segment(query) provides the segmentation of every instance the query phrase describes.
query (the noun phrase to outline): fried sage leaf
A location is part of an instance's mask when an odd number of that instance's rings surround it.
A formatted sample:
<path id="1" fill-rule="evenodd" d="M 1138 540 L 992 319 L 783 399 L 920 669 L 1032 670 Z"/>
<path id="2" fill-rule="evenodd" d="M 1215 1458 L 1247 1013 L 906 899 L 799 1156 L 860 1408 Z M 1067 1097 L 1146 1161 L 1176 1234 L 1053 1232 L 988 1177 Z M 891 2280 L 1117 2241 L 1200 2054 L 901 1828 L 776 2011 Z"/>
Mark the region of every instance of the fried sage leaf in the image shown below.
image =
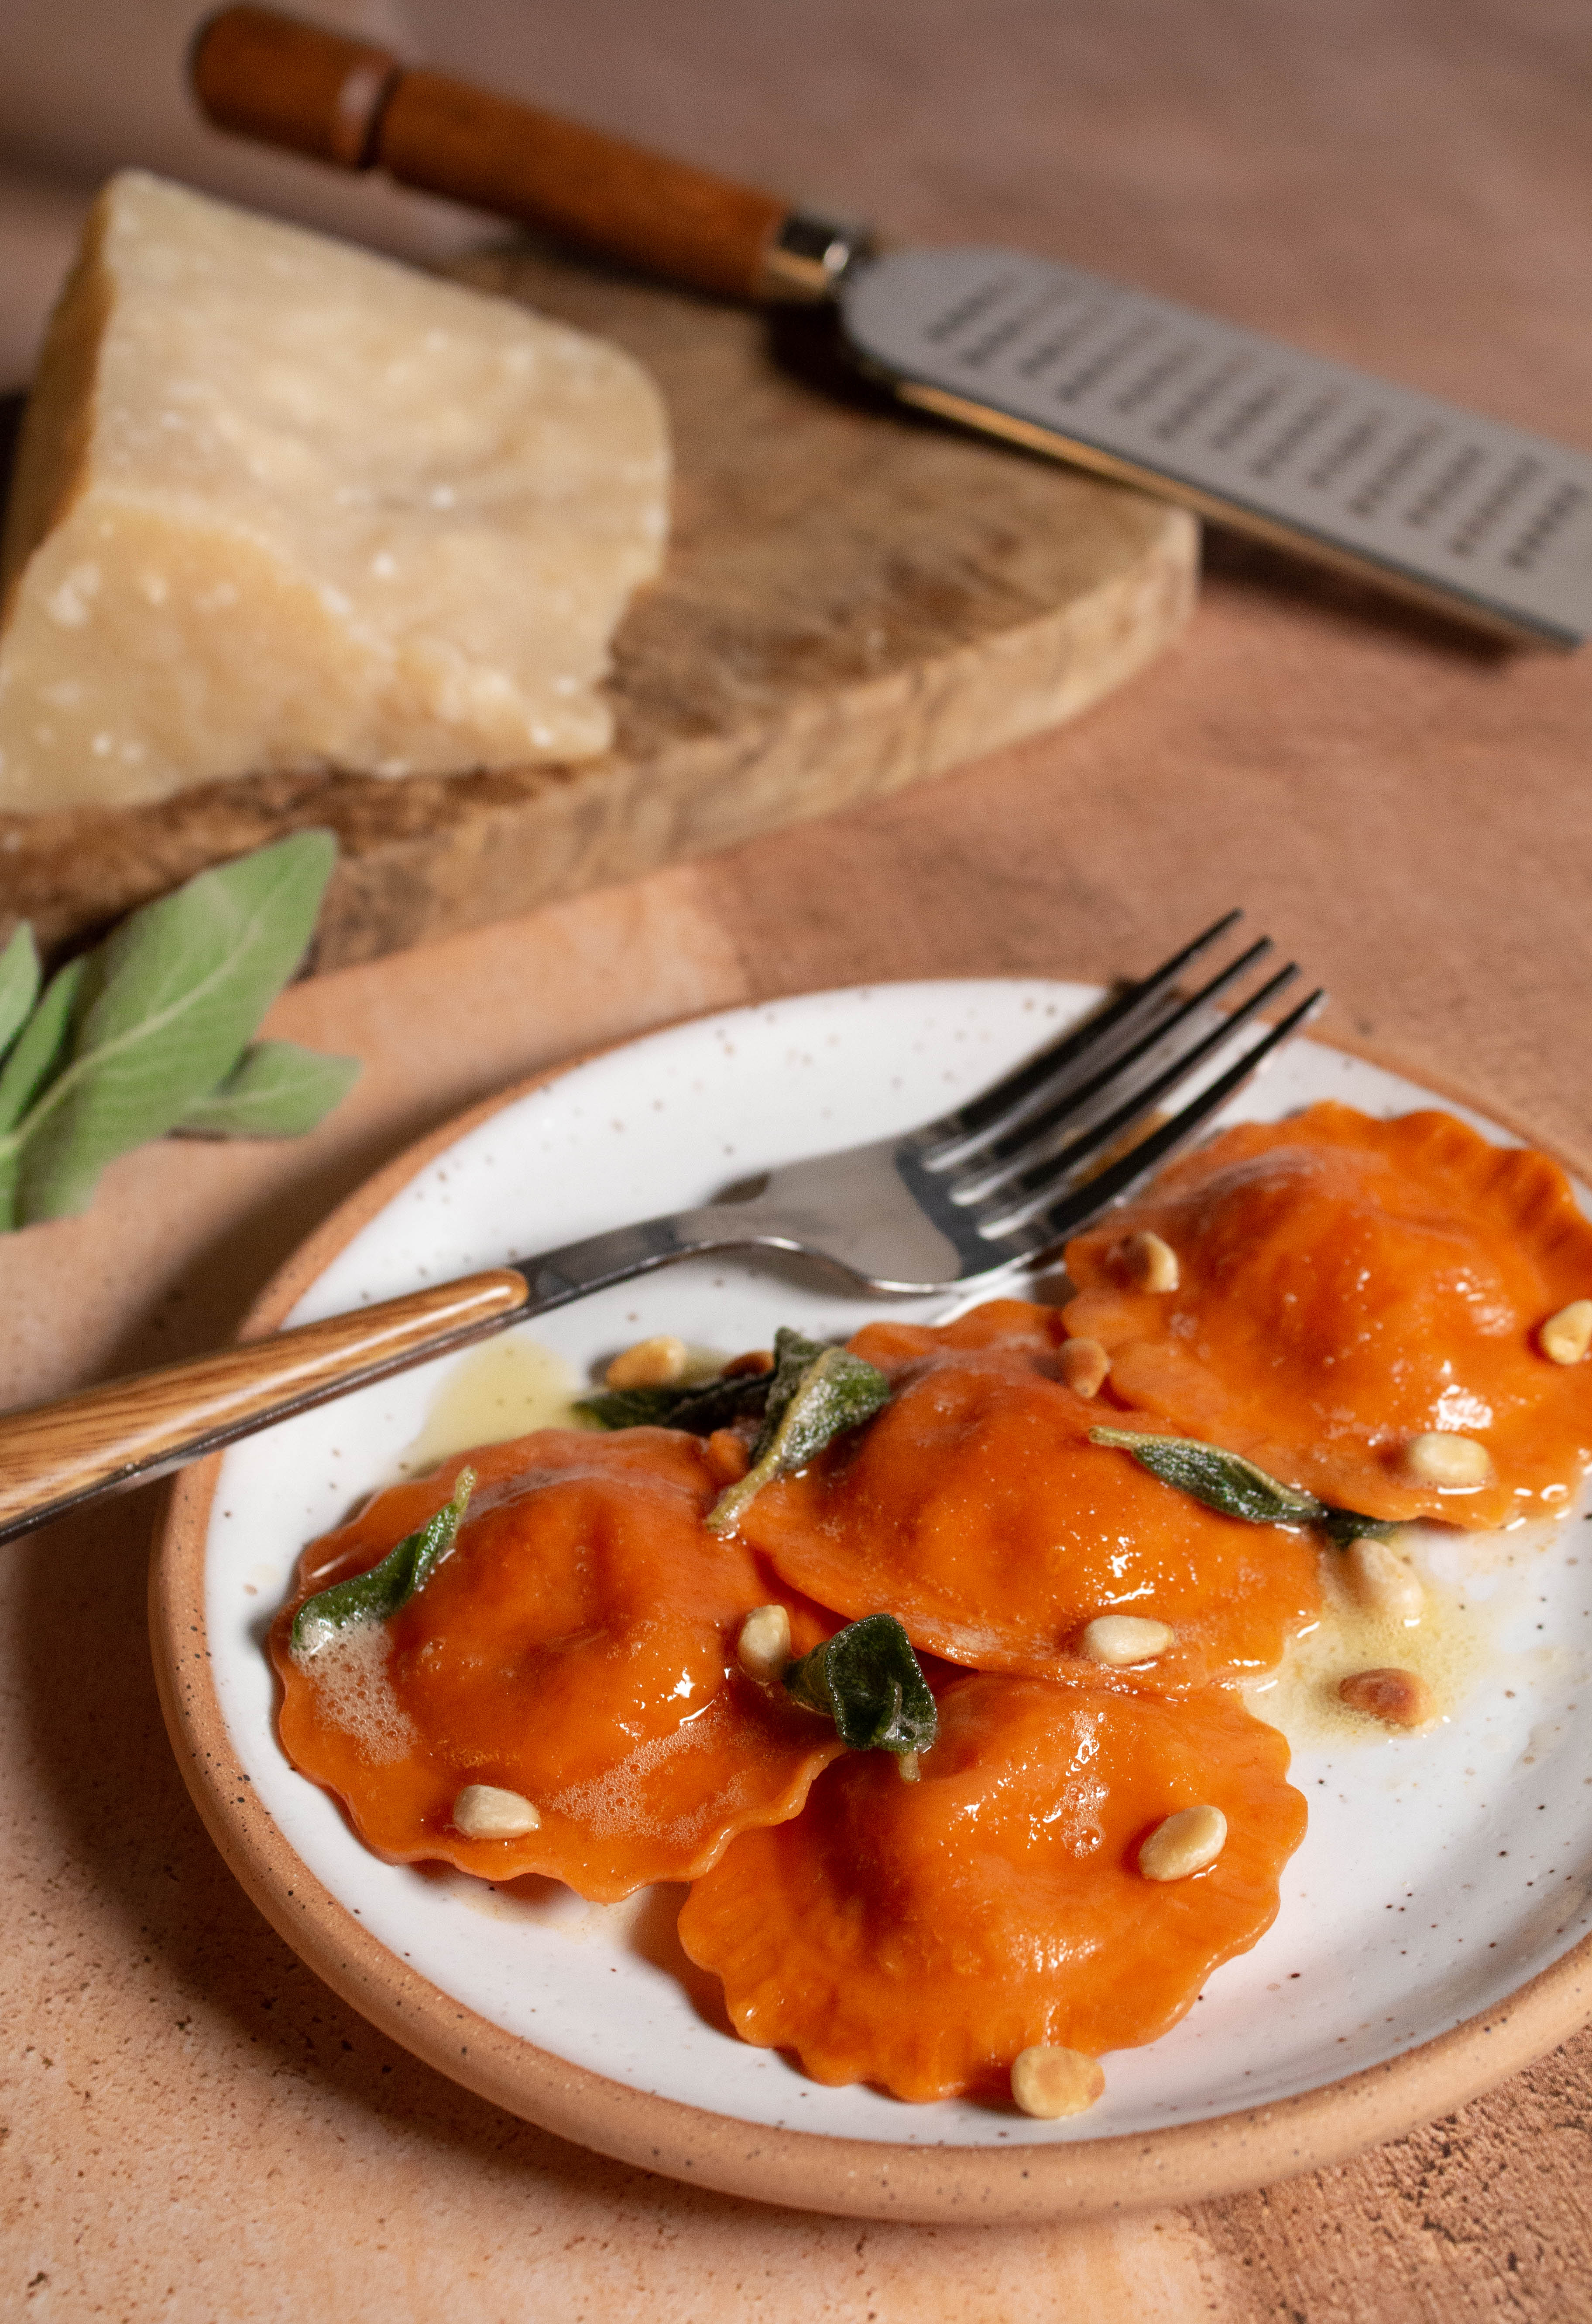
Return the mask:
<path id="1" fill-rule="evenodd" d="M 775 1339 L 775 1369 L 769 1381 L 763 1426 L 751 1450 L 751 1465 L 745 1477 L 722 1492 L 707 1519 L 710 1530 L 732 1532 L 749 1504 L 764 1486 L 810 1463 L 837 1436 L 871 1418 L 889 1399 L 892 1388 L 886 1375 L 840 1346 L 825 1347 L 782 1327 Z"/>
<path id="2" fill-rule="evenodd" d="M 690 1384 L 663 1385 L 601 1391 L 578 1400 L 575 1408 L 610 1431 L 649 1425 L 671 1427 L 706 1436 L 745 1416 L 763 1413 L 773 1376 L 773 1372 L 726 1375 Z"/>
<path id="3" fill-rule="evenodd" d="M 1091 1443 L 1126 1450 L 1154 1477 L 1185 1491 L 1220 1514 L 1257 1524 L 1310 1524 L 1321 1522 L 1328 1515 L 1327 1507 L 1312 1495 L 1282 1483 L 1241 1456 L 1197 1440 L 1098 1427 L 1088 1432 Z"/>
<path id="4" fill-rule="evenodd" d="M 1319 1526 L 1334 1546 L 1343 1550 L 1361 1536 L 1384 1537 L 1396 1529 L 1393 1524 L 1325 1504 L 1310 1493 L 1281 1483 L 1242 1456 L 1199 1441 L 1102 1427 L 1090 1430 L 1090 1443 L 1126 1450 L 1158 1479 L 1187 1492 L 1219 1513 L 1255 1524 L 1310 1524 Z"/>
<path id="5" fill-rule="evenodd" d="M 1362 1538 L 1386 1539 L 1400 1529 L 1396 1521 L 1377 1519 L 1353 1511 L 1328 1507 L 1319 1523 L 1333 1547 L 1346 1550 L 1356 1540 Z"/>
<path id="6" fill-rule="evenodd" d="M 375 1567 L 309 1598 L 296 1614 L 291 1632 L 291 1650 L 301 1658 L 310 1659 L 352 1623 L 387 1620 L 417 1593 L 433 1572 L 452 1552 L 459 1526 L 476 1483 L 475 1472 L 467 1466 L 459 1473 L 450 1502 L 425 1525 L 403 1539 Z"/>
<path id="7" fill-rule="evenodd" d="M 937 1735 L 937 1707 L 903 1627 L 893 1615 L 879 1611 L 850 1624 L 791 1666 L 782 1682 L 792 1697 L 808 1708 L 831 1717 L 842 1741 L 852 1750 L 883 1749 L 902 1757 L 930 1749 Z"/>

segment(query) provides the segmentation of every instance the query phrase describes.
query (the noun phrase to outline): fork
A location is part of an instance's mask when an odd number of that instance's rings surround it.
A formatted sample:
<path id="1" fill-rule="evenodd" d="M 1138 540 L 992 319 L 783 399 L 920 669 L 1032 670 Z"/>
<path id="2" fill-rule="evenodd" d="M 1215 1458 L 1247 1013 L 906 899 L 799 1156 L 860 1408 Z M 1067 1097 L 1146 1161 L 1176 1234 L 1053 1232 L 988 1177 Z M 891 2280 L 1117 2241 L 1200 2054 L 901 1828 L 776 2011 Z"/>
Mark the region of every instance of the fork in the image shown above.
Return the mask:
<path id="1" fill-rule="evenodd" d="M 1291 963 L 1237 996 L 1273 946 L 1262 937 L 1188 993 L 1178 980 L 1236 926 L 1237 911 L 1225 915 L 1148 975 L 969 1102 L 902 1136 L 778 1167 L 743 1195 L 614 1230 L 521 1261 L 0 1416 L 0 1543 L 106 1495 L 157 1477 L 280 1420 L 588 1295 L 690 1256 L 741 1249 L 797 1253 L 828 1263 L 866 1291 L 912 1296 L 964 1288 L 1043 1259 L 1186 1144 L 1326 997 L 1317 990 L 1273 1025 L 1254 1021 L 1299 975 Z M 1168 1118 L 1162 1102 L 1192 1081 L 1195 1093 Z"/>

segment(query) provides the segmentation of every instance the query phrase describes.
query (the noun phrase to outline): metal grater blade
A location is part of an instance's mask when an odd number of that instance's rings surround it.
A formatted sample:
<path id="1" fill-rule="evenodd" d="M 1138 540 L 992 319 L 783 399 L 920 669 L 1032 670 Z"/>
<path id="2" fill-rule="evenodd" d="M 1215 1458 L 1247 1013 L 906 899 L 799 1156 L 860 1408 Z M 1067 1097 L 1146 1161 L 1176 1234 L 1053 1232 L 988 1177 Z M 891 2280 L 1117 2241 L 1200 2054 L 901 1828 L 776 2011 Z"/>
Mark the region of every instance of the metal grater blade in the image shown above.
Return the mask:
<path id="1" fill-rule="evenodd" d="M 853 269 L 839 293 L 844 329 L 856 360 L 911 403 L 1177 500 L 1217 521 L 1374 580 L 1405 596 L 1525 642 L 1574 648 L 1592 632 L 1592 456 L 1067 266 L 1004 251 L 957 248 L 891 251 Z"/>

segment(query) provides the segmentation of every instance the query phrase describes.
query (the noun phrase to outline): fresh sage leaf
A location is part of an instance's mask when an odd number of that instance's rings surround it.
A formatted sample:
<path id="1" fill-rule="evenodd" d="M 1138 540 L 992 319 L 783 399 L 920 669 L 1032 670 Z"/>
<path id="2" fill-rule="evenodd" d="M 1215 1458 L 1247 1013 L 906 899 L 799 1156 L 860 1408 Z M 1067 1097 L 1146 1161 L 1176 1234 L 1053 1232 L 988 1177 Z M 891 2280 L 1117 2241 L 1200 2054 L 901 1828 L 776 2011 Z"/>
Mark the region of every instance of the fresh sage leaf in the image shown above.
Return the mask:
<path id="1" fill-rule="evenodd" d="M 174 1128 L 177 1135 L 219 1139 L 292 1138 L 313 1130 L 348 1093 L 363 1070 L 358 1059 L 329 1056 L 283 1040 L 253 1044 L 217 1088 L 190 1104 Z"/>
<path id="2" fill-rule="evenodd" d="M 22 1119 L 63 1064 L 70 1044 L 79 993 L 88 967 L 88 957 L 78 957 L 65 965 L 52 977 L 36 1008 L 16 1038 L 0 1076 L 0 1132 L 10 1132 Z"/>
<path id="3" fill-rule="evenodd" d="M 0 1174 L 9 1160 L 16 1163 L 15 1214 L 23 1223 L 73 1213 L 87 1206 L 102 1169 L 117 1156 L 168 1131 L 231 1073 L 265 1008 L 296 967 L 310 941 L 337 847 L 330 833 L 309 830 L 196 876 L 179 890 L 128 916 L 89 959 L 73 1011 L 70 1054 L 24 1116 L 0 1134 Z"/>
<path id="4" fill-rule="evenodd" d="M 15 1042 L 0 1074 L 0 1132 L 10 1132 L 60 1069 L 70 1046 L 75 1005 L 88 963 L 79 956 L 56 973 Z M 0 1133 L 0 1232 L 9 1231 L 20 1222 L 16 1215 L 21 1153 L 20 1139 Z"/>
<path id="5" fill-rule="evenodd" d="M 825 1347 L 785 1328 L 775 1335 L 775 1370 L 770 1377 L 763 1426 L 752 1448 L 748 1474 L 720 1495 L 706 1521 L 711 1531 L 730 1532 L 762 1487 L 810 1463 L 835 1437 L 871 1418 L 889 1399 L 892 1386 L 884 1373 L 838 1346 Z"/>
<path id="6" fill-rule="evenodd" d="M 902 1623 L 893 1615 L 880 1611 L 850 1624 L 790 1667 L 783 1677 L 787 1691 L 807 1708 L 830 1716 L 843 1742 L 852 1750 L 883 1749 L 904 1757 L 931 1748 L 937 1735 L 937 1706 Z"/>
<path id="7" fill-rule="evenodd" d="M 1091 1443 L 1126 1450 L 1154 1477 L 1185 1491 L 1218 1513 L 1255 1524 L 1320 1524 L 1328 1513 L 1325 1505 L 1311 1495 L 1277 1481 L 1242 1456 L 1196 1440 L 1098 1427 L 1088 1432 Z"/>
<path id="8" fill-rule="evenodd" d="M 763 1412 L 773 1375 L 767 1372 L 718 1377 L 688 1385 L 663 1385 L 600 1391 L 577 1401 L 576 1408 L 609 1431 L 649 1425 L 671 1427 L 706 1436 L 744 1416 Z"/>
<path id="9" fill-rule="evenodd" d="M 0 956 L 0 1059 L 4 1058 L 33 1007 L 41 987 L 42 973 L 38 953 L 30 925 L 23 923 L 18 927 Z"/>
<path id="10" fill-rule="evenodd" d="M 299 1609 L 292 1627 L 290 1643 L 294 1655 L 310 1660 L 353 1623 L 384 1621 L 396 1613 L 421 1590 L 433 1571 L 449 1555 L 476 1482 L 475 1472 L 467 1467 L 460 1471 L 449 1503 L 422 1526 L 403 1538 L 372 1569 L 310 1597 Z"/>

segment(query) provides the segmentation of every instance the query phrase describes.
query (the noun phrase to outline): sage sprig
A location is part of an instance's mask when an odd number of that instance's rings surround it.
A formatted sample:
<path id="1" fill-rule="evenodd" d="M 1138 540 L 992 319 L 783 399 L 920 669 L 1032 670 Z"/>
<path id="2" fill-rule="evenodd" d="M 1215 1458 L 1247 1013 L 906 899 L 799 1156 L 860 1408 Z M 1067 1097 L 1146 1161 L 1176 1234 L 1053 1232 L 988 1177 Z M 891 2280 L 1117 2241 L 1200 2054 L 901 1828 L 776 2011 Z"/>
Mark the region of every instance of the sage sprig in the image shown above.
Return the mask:
<path id="1" fill-rule="evenodd" d="M 902 1623 L 892 1614 L 878 1612 L 850 1624 L 792 1665 L 785 1674 L 783 1684 L 797 1702 L 830 1717 L 844 1745 L 854 1750 L 883 1749 L 905 1758 L 931 1748 L 937 1735 L 937 1706 Z"/>
<path id="2" fill-rule="evenodd" d="M 1091 1443 L 1127 1451 L 1141 1465 L 1162 1481 L 1185 1491 L 1219 1514 L 1255 1524 L 1310 1524 L 1323 1528 L 1336 1547 L 1344 1547 L 1363 1536 L 1382 1536 L 1394 1529 L 1391 1524 L 1328 1505 L 1304 1490 L 1283 1484 L 1242 1456 L 1202 1441 L 1098 1426 L 1088 1433 Z"/>
<path id="3" fill-rule="evenodd" d="M 458 1528 L 477 1481 L 475 1472 L 467 1467 L 460 1471 L 450 1502 L 424 1525 L 403 1538 L 374 1568 L 310 1597 L 297 1611 L 290 1635 L 291 1650 L 301 1659 L 310 1660 L 352 1624 L 387 1620 L 407 1604 L 455 1547 Z"/>
<path id="4" fill-rule="evenodd" d="M 310 939 L 337 848 L 330 833 L 308 830 L 205 872 L 126 918 L 96 950 L 66 964 L 39 994 L 40 964 L 30 929 L 20 928 L 0 955 L 0 1231 L 84 1210 L 106 1166 L 135 1147 L 175 1130 L 212 1137 L 285 1137 L 310 1129 L 345 1094 L 360 1070 L 356 1059 L 329 1058 L 284 1042 L 247 1046 L 263 1013 L 299 964 Z"/>
<path id="5" fill-rule="evenodd" d="M 840 1346 L 824 1346 L 784 1327 L 775 1334 L 775 1370 L 764 1378 L 767 1385 L 762 1428 L 751 1449 L 748 1474 L 720 1494 L 705 1522 L 719 1534 L 733 1531 L 755 1495 L 767 1484 L 808 1465 L 837 1436 L 871 1418 L 890 1399 L 891 1383 L 884 1373 Z"/>

